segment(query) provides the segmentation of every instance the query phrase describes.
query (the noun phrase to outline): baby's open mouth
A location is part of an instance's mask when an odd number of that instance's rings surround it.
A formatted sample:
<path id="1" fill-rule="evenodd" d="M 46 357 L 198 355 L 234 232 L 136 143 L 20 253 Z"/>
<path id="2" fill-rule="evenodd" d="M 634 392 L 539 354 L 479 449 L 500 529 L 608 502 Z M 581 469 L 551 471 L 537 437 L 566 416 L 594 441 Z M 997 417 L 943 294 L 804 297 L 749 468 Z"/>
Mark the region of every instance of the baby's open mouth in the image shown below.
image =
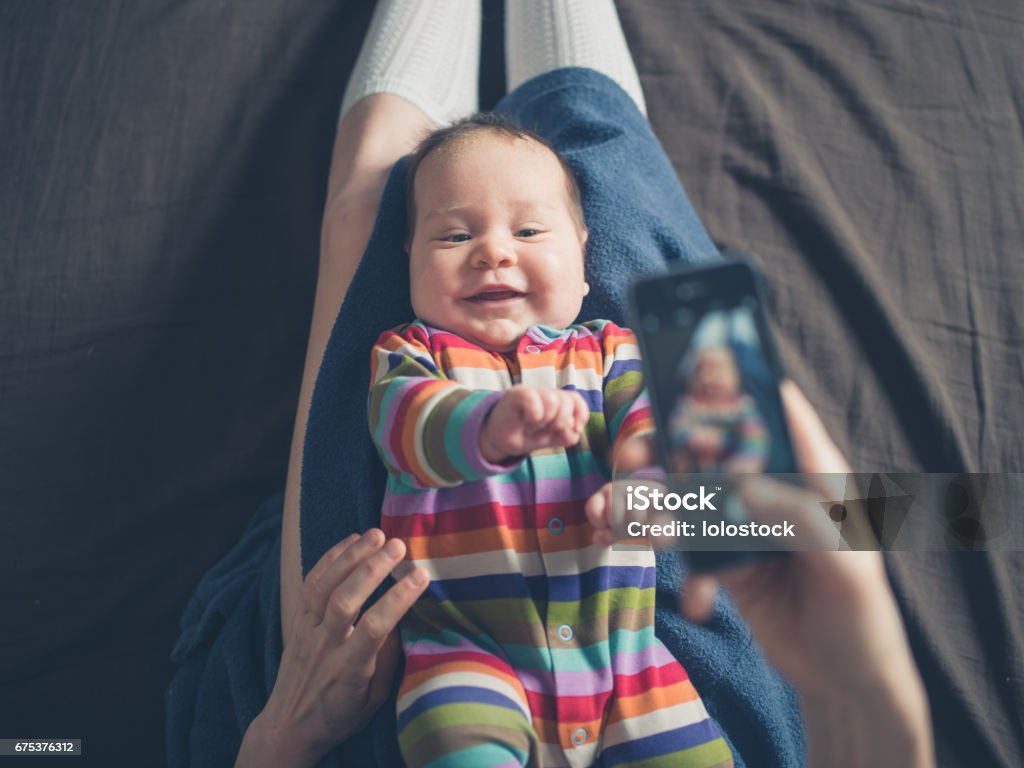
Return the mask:
<path id="1" fill-rule="evenodd" d="M 522 292 L 510 289 L 486 289 L 468 298 L 469 301 L 478 302 L 497 302 L 510 300 L 524 297 L 526 294 Z"/>

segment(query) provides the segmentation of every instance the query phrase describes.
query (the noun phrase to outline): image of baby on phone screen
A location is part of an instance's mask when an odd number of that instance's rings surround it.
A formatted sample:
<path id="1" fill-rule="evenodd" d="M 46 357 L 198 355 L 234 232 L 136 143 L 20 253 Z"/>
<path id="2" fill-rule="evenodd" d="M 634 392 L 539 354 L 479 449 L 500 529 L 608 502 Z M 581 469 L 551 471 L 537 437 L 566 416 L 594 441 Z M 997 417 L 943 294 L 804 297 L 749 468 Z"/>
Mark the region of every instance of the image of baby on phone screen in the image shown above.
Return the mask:
<path id="1" fill-rule="evenodd" d="M 407 244 L 412 304 L 416 320 L 381 334 L 372 352 L 369 421 L 376 447 L 389 472 L 381 528 L 407 544 L 407 559 L 397 571 L 420 565 L 430 573 L 431 585 L 400 625 L 406 667 L 397 700 L 399 745 L 407 765 L 441 764 L 590 766 L 603 757 L 622 764 L 652 760 L 680 766 L 732 766 L 732 753 L 681 665 L 655 636 L 655 558 L 649 547 L 597 547 L 583 507 L 608 481 L 616 453 L 626 440 L 653 429 L 634 333 L 605 319 L 575 322 L 587 292 L 584 255 L 588 235 L 578 187 L 570 168 L 541 138 L 493 116 L 481 115 L 434 133 L 425 140 L 410 164 Z"/>
<path id="2" fill-rule="evenodd" d="M 699 347 L 680 362 L 681 389 L 685 394 L 678 399 L 669 417 L 669 443 L 671 447 L 671 470 L 677 472 L 719 472 L 740 473 L 763 472 L 768 460 L 769 443 L 767 429 L 753 398 L 742 389 L 740 372 L 735 353 L 724 343 Z"/>

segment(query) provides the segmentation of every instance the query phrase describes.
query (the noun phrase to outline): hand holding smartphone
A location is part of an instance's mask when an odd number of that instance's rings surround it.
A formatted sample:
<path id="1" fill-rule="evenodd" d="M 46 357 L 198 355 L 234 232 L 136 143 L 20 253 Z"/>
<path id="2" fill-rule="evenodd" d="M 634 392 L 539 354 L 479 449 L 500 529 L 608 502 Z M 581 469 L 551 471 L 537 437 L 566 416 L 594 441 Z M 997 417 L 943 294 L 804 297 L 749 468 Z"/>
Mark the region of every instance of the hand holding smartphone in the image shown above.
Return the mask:
<path id="1" fill-rule="evenodd" d="M 750 473 L 796 473 L 796 462 L 779 391 L 782 370 L 766 319 L 759 278 L 753 266 L 742 254 L 725 254 L 727 261 L 714 266 L 673 270 L 661 276 L 640 280 L 632 286 L 630 296 L 633 329 L 639 339 L 645 375 L 657 429 L 656 441 L 662 465 L 671 477 L 690 476 L 717 478 Z M 697 570 L 716 570 L 763 554 L 752 551 L 695 550 L 683 550 L 690 566 Z M 742 523 L 744 512 L 738 498 L 729 494 L 729 483 L 723 478 L 718 485 L 720 506 L 731 522 Z"/>

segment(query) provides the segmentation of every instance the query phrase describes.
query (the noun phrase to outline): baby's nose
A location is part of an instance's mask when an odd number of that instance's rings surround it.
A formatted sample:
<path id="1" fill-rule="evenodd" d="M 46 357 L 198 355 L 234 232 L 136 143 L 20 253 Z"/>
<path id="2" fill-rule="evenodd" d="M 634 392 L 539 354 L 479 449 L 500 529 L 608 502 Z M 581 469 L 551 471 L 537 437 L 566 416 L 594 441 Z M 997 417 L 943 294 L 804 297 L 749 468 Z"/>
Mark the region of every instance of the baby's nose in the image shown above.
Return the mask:
<path id="1" fill-rule="evenodd" d="M 480 239 L 474 255 L 476 264 L 486 268 L 494 268 L 514 264 L 516 258 L 514 244 L 506 238 L 495 236 Z"/>

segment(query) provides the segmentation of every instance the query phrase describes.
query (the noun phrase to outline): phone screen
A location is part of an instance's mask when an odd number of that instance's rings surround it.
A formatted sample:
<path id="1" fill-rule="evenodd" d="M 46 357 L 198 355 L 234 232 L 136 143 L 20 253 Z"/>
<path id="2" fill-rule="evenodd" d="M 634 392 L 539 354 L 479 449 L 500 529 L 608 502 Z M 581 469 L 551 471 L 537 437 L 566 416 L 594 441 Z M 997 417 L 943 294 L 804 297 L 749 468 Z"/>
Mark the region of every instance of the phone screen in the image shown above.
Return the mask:
<path id="1" fill-rule="evenodd" d="M 781 371 L 765 320 L 755 272 L 747 262 L 735 261 L 714 267 L 675 272 L 634 285 L 634 319 L 641 342 L 647 381 L 658 429 L 659 447 L 664 468 L 673 473 L 795 473 L 795 459 L 777 386 Z"/>
<path id="2" fill-rule="evenodd" d="M 796 462 L 779 391 L 781 369 L 765 318 L 758 277 L 746 260 L 732 260 L 716 266 L 676 271 L 635 283 L 631 295 L 632 321 L 641 346 L 644 370 L 656 423 L 658 445 L 662 463 L 671 476 L 723 476 L 752 473 L 796 473 Z M 696 557 L 702 568 L 711 569 L 747 558 L 750 553 L 707 552 L 687 554 L 693 563 Z M 723 479 L 724 496 L 730 484 Z"/>

